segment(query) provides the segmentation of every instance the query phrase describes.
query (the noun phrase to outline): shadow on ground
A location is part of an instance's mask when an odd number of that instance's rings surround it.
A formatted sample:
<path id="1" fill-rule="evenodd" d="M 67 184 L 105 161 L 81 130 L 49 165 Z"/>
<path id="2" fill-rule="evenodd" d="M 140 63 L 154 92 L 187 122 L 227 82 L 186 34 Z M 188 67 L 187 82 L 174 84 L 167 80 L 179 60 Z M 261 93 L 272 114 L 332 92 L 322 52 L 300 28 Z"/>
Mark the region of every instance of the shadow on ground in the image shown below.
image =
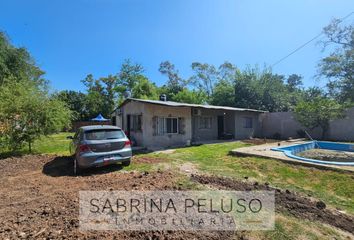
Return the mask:
<path id="1" fill-rule="evenodd" d="M 75 176 L 73 170 L 73 158 L 69 156 L 57 156 L 51 161 L 46 163 L 43 167 L 43 168 L 42 172 L 46 175 L 53 177 L 70 176 Z M 89 176 L 94 175 L 105 174 L 111 172 L 117 171 L 122 169 L 122 166 L 119 164 L 115 164 L 117 165 L 112 165 L 101 167 L 86 169 L 84 169 L 80 175 L 81 176 Z"/>

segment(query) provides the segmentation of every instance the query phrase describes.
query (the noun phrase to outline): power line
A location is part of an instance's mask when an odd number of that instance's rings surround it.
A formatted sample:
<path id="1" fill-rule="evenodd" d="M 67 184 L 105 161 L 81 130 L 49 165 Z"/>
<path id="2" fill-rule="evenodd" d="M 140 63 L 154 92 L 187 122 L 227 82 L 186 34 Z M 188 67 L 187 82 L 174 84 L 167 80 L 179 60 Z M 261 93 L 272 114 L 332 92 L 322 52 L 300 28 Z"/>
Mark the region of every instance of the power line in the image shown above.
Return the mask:
<path id="1" fill-rule="evenodd" d="M 298 47 L 294 50 L 288 54 L 271 65 L 272 68 L 276 65 L 283 61 L 284 60 L 298 51 L 310 43 L 318 38 L 322 35 L 323 35 L 323 32 L 321 32 L 311 39 Z M 349 17 L 353 14 L 354 14 L 354 12 L 352 12 L 350 13 L 341 19 L 340 18 L 340 22 L 344 21 L 345 19 Z"/>

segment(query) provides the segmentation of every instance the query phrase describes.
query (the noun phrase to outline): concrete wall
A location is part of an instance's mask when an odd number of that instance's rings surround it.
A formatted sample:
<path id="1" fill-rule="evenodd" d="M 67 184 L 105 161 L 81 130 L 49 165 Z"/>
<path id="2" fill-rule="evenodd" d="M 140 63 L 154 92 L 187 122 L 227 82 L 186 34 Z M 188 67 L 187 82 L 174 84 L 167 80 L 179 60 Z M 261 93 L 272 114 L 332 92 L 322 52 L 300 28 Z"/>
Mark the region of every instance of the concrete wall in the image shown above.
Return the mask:
<path id="1" fill-rule="evenodd" d="M 329 135 L 329 139 L 333 140 L 350 141 L 354 141 L 354 108 L 351 108 L 346 111 L 346 115 L 343 119 L 339 119 L 331 122 L 330 125 Z"/>
<path id="2" fill-rule="evenodd" d="M 126 119 L 128 114 L 133 114 L 142 115 L 142 130 L 135 132 L 131 131 L 131 135 L 136 141 L 138 146 L 142 146 L 151 149 L 165 148 L 173 146 L 182 146 L 186 145 L 187 141 L 192 139 L 191 135 L 192 131 L 191 126 L 191 111 L 189 107 L 171 107 L 159 105 L 137 102 L 127 102 L 122 108 L 122 125 L 124 130 L 128 129 L 127 128 L 127 123 Z M 154 117 L 172 117 L 183 118 L 184 130 L 184 134 L 172 134 L 156 135 L 153 127 L 154 123 Z"/>
<path id="3" fill-rule="evenodd" d="M 122 128 L 123 130 L 127 130 L 127 115 L 142 115 L 144 119 L 145 105 L 138 102 L 127 102 L 122 108 L 121 122 Z M 130 133 L 131 137 L 135 140 L 137 145 L 142 146 L 144 146 L 145 138 L 143 135 L 144 129 L 148 127 L 144 122 L 142 119 L 142 130 L 140 131 L 130 131 Z"/>
<path id="4" fill-rule="evenodd" d="M 261 129 L 262 125 L 261 124 L 260 113 L 252 112 L 236 112 L 235 115 L 235 119 L 234 123 L 235 127 L 235 139 L 247 139 L 251 137 L 259 137 L 262 133 Z M 252 128 L 246 128 L 244 127 L 245 121 L 245 117 L 253 118 L 252 119 Z"/>
<path id="5" fill-rule="evenodd" d="M 151 149 L 158 148 L 164 148 L 174 146 L 182 146 L 186 145 L 187 141 L 191 141 L 192 137 L 191 120 L 191 109 L 188 107 L 171 107 L 159 105 L 149 104 L 145 104 L 145 110 L 143 115 L 143 119 L 144 127 L 143 125 L 144 139 L 144 146 Z M 184 134 L 173 134 L 155 135 L 153 127 L 153 117 L 175 117 L 184 119 Z"/>
<path id="6" fill-rule="evenodd" d="M 297 132 L 298 130 L 303 129 L 307 130 L 314 139 L 320 139 L 322 132 L 320 128 L 317 128 L 313 130 L 306 129 L 298 122 L 296 120 L 292 112 L 277 112 L 275 113 L 266 113 L 261 115 L 262 121 L 262 137 L 273 138 L 275 134 L 280 134 L 282 139 L 286 139 L 290 137 L 295 138 L 300 137 Z M 349 141 L 354 141 L 354 108 L 352 108 L 347 110 L 345 118 L 332 121 L 330 124 L 330 127 L 327 138 L 328 140 Z"/>
<path id="7" fill-rule="evenodd" d="M 218 116 L 224 116 L 224 132 L 234 134 L 234 112 L 232 111 L 219 110 L 198 108 L 202 115 L 198 116 L 193 115 L 192 118 L 192 124 L 193 134 L 192 132 L 193 141 L 197 141 L 214 140 L 218 139 L 218 119 L 217 121 Z M 211 128 L 209 129 L 200 129 L 199 122 L 199 118 L 202 117 L 211 117 L 212 119 L 211 124 Z"/>

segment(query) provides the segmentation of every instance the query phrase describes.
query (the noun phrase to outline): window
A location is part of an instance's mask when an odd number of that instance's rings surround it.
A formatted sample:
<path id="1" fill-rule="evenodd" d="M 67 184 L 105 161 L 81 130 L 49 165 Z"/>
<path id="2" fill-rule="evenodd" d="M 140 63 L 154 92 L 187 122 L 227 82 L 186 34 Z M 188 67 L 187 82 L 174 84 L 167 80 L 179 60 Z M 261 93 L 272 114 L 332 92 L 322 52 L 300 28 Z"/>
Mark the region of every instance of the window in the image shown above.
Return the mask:
<path id="1" fill-rule="evenodd" d="M 141 119 L 142 115 L 131 115 L 130 120 L 131 118 L 130 122 L 131 120 L 130 129 L 132 131 L 141 131 L 142 127 L 142 123 Z"/>
<path id="2" fill-rule="evenodd" d="M 253 128 L 253 121 L 251 120 L 254 120 L 250 117 L 244 117 L 244 128 Z"/>
<path id="3" fill-rule="evenodd" d="M 178 119 L 176 118 L 165 118 L 166 124 L 166 133 L 178 133 Z"/>
<path id="4" fill-rule="evenodd" d="M 212 118 L 210 117 L 199 117 L 199 129 L 211 129 L 212 122 Z"/>
<path id="5" fill-rule="evenodd" d="M 85 132 L 85 136 L 86 140 L 100 140 L 117 139 L 121 139 L 125 137 L 124 133 L 120 130 L 110 129 L 100 129 L 96 130 L 90 130 Z"/>
<path id="6" fill-rule="evenodd" d="M 178 118 L 174 118 L 170 117 L 166 118 L 164 117 L 161 117 L 157 118 L 157 131 L 158 135 L 169 134 L 177 134 L 178 132 Z"/>

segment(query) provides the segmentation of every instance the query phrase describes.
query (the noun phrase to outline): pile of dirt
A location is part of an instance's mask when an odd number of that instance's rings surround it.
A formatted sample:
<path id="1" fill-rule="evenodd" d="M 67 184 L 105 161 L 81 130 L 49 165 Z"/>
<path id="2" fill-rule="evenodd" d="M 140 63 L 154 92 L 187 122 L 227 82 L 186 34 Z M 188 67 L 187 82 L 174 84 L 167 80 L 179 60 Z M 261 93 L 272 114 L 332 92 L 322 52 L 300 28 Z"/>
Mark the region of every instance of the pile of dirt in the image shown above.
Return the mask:
<path id="1" fill-rule="evenodd" d="M 282 191 L 282 190 L 270 187 L 268 183 L 260 184 L 257 182 L 253 183 L 238 181 L 232 179 L 213 176 L 197 175 L 192 175 L 191 178 L 198 183 L 210 185 L 220 189 L 241 191 L 262 190 L 275 190 L 275 205 L 277 211 L 286 211 L 294 216 L 302 219 L 315 220 L 328 224 L 354 234 L 354 217 L 342 213 L 327 209 L 325 203 L 321 201 L 315 201 L 309 198 L 304 197 L 288 190 Z"/>
<path id="2" fill-rule="evenodd" d="M 296 155 L 306 158 L 321 160 L 326 161 L 346 162 L 354 162 L 354 152 L 348 152 L 331 150 L 323 149 L 311 149 L 306 151 L 300 152 Z"/>
<path id="3" fill-rule="evenodd" d="M 171 171 L 137 172 L 129 172 L 119 171 L 121 166 L 113 166 L 88 170 L 81 176 L 72 176 L 72 159 L 68 157 L 32 155 L 19 158 L 9 158 L 0 160 L 0 239 L 231 239 L 236 235 L 232 232 L 215 232 L 155 231 L 140 232 L 132 231 L 99 231 L 79 232 L 79 202 L 78 195 L 80 190 L 174 190 L 181 189 L 177 183 L 178 177 Z"/>

